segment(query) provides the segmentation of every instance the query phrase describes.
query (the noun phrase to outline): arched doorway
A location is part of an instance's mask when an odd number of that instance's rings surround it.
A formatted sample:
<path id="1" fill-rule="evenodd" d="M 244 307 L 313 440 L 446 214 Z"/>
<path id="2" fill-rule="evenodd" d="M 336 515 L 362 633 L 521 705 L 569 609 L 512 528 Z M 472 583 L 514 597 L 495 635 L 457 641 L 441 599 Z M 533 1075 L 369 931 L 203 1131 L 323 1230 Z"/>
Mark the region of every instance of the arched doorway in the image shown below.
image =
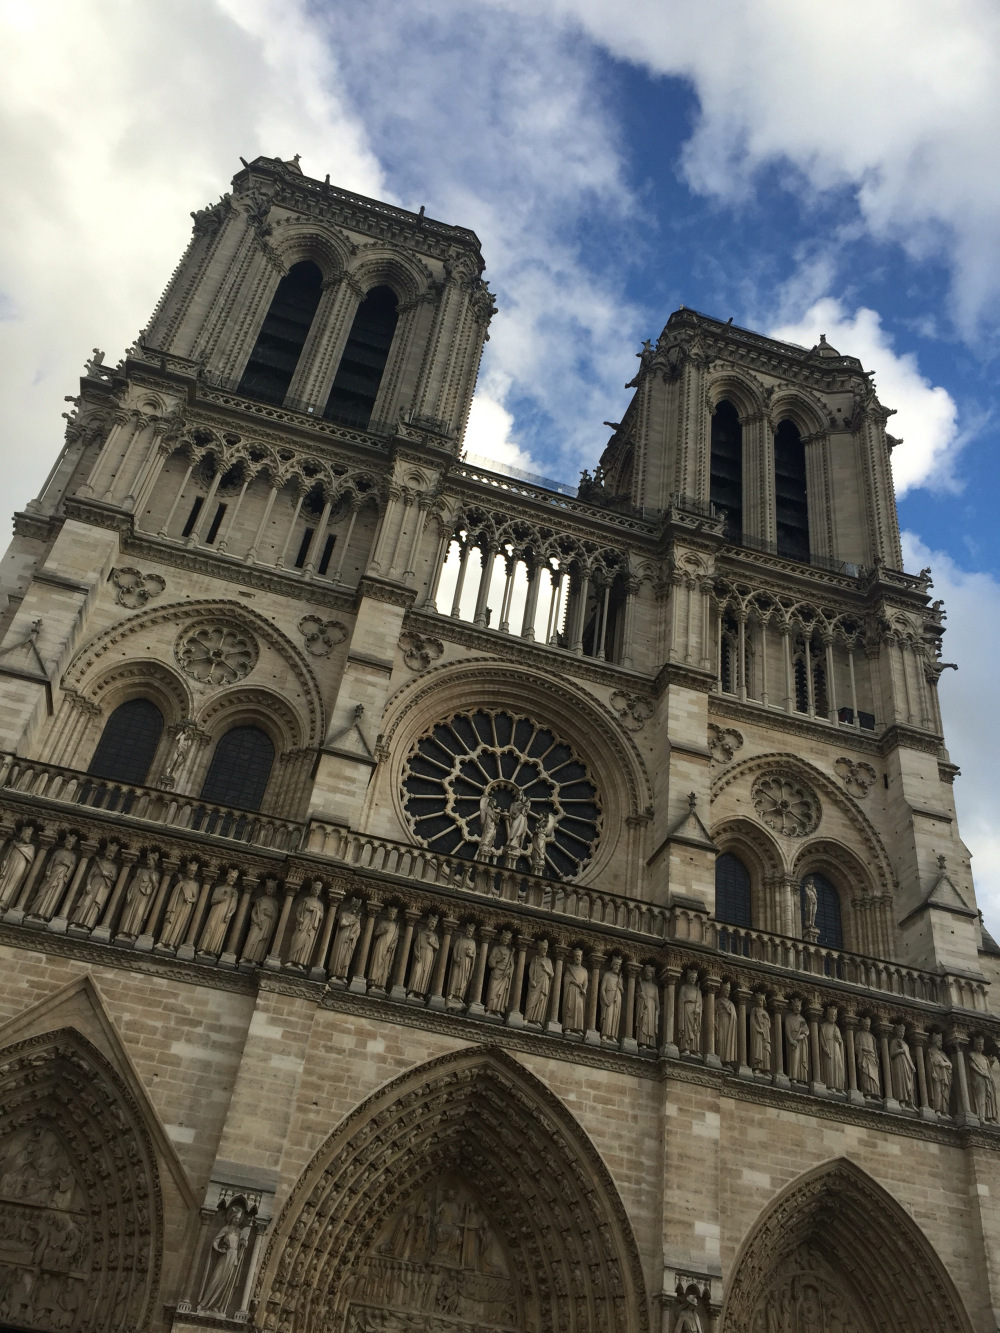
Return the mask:
<path id="1" fill-rule="evenodd" d="M 259 1318 L 290 1333 L 379 1333 L 390 1328 L 437 1329 L 444 1320 L 453 1332 L 539 1333 L 552 1328 L 574 1333 L 647 1333 L 648 1305 L 636 1248 L 621 1201 L 595 1149 L 560 1102 L 515 1060 L 499 1052 L 468 1051 L 445 1057 L 396 1080 L 348 1117 L 317 1153 L 287 1203 L 269 1247 L 260 1284 Z"/>

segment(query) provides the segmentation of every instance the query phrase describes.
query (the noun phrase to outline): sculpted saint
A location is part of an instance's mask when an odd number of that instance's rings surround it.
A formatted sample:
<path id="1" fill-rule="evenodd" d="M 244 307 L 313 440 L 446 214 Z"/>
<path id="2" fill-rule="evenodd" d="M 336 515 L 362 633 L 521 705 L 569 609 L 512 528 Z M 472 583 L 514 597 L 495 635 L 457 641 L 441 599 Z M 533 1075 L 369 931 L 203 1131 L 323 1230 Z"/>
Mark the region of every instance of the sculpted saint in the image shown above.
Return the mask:
<path id="1" fill-rule="evenodd" d="M 288 960 L 289 964 L 305 969 L 310 965 L 317 935 L 323 923 L 324 909 L 322 898 L 322 881 L 318 879 L 312 881 L 310 889 L 305 896 L 300 899 L 295 908 L 295 928 L 290 943 Z"/>
<path id="2" fill-rule="evenodd" d="M 674 1333 L 703 1333 L 703 1327 L 698 1310 L 698 1297 L 692 1292 L 684 1296 L 684 1304 L 678 1312 L 674 1324 Z"/>
<path id="3" fill-rule="evenodd" d="M 771 1019 L 766 1007 L 766 996 L 761 992 L 756 992 L 750 1014 L 749 1027 L 750 1047 L 749 1051 L 751 1067 L 755 1073 L 771 1073 Z"/>
<path id="4" fill-rule="evenodd" d="M 418 925 L 414 944 L 409 985 L 409 994 L 421 998 L 430 986 L 435 962 L 440 945 L 440 940 L 437 934 L 438 915 L 431 913 L 426 920 Z"/>
<path id="5" fill-rule="evenodd" d="M 915 1065 L 905 1038 L 905 1024 L 896 1024 L 893 1029 L 893 1035 L 889 1043 L 889 1048 L 894 1094 L 897 1100 L 904 1105 L 914 1105 L 914 1087 Z"/>
<path id="6" fill-rule="evenodd" d="M 643 967 L 638 984 L 636 998 L 636 1040 L 640 1047 L 656 1048 L 660 1014 L 660 999 L 659 986 L 656 980 L 654 967 L 649 963 Z"/>
<path id="7" fill-rule="evenodd" d="M 997 1097 L 991 1061 L 984 1051 L 984 1038 L 980 1035 L 973 1037 L 968 1057 L 969 1080 L 973 1111 L 983 1123 L 996 1123 L 998 1118 Z"/>
<path id="8" fill-rule="evenodd" d="M 267 952 L 278 911 L 275 899 L 277 880 L 270 878 L 266 880 L 262 895 L 256 899 L 251 909 L 249 928 L 241 958 L 242 962 L 258 964 L 262 962 Z"/>
<path id="9" fill-rule="evenodd" d="M 880 1097 L 879 1061 L 874 1036 L 871 1032 L 871 1018 L 866 1016 L 861 1019 L 859 1029 L 855 1036 L 855 1047 L 858 1081 L 860 1089 L 865 1096 Z"/>
<path id="10" fill-rule="evenodd" d="M 620 957 L 613 956 L 601 980 L 599 993 L 600 1007 L 600 1032 L 602 1039 L 617 1041 L 620 1027 L 622 1000 L 624 985 L 621 973 L 622 961 Z"/>
<path id="11" fill-rule="evenodd" d="M 126 902 L 119 926 L 118 933 L 125 936 L 138 936 L 141 932 L 146 915 L 159 882 L 159 853 L 151 848 L 146 854 L 144 864 L 137 869 L 126 895 Z"/>
<path id="12" fill-rule="evenodd" d="M 200 890 L 200 885 L 197 878 L 198 862 L 192 860 L 187 863 L 184 874 L 172 890 L 168 903 L 157 949 L 173 949 L 183 942 Z"/>
<path id="13" fill-rule="evenodd" d="M 843 1091 L 846 1085 L 845 1053 L 843 1039 L 837 1023 L 838 1009 L 831 1006 L 826 1009 L 824 1022 L 820 1025 L 819 1034 L 821 1073 L 821 1080 L 830 1090 Z"/>
<path id="14" fill-rule="evenodd" d="M 454 943 L 452 949 L 447 995 L 448 1002 L 457 1005 L 464 1003 L 475 963 L 477 949 L 475 939 L 475 922 L 466 922 Z"/>
<path id="15" fill-rule="evenodd" d="M 816 921 L 818 910 L 818 895 L 814 878 L 810 875 L 802 882 L 802 907 L 804 932 L 813 932 L 816 928 Z"/>
<path id="16" fill-rule="evenodd" d="M 386 908 L 385 915 L 376 923 L 370 964 L 368 971 L 368 978 L 370 986 L 383 988 L 387 985 L 399 935 L 398 907 L 391 905 Z"/>
<path id="17" fill-rule="evenodd" d="M 542 1026 L 546 1021 L 549 999 L 554 973 L 554 966 L 552 960 L 548 955 L 549 941 L 544 938 L 538 941 L 536 954 L 531 961 L 528 972 L 528 989 L 525 1007 L 525 1022 Z"/>
<path id="18" fill-rule="evenodd" d="M 0 909 L 4 909 L 13 905 L 22 882 L 34 860 L 36 849 L 32 840 L 35 829 L 33 825 L 25 824 L 7 849 L 0 870 Z"/>
<path id="19" fill-rule="evenodd" d="M 929 1098 L 932 1108 L 942 1115 L 948 1115 L 950 1111 L 953 1070 L 952 1062 L 942 1048 L 942 1034 L 938 1032 L 931 1032 L 925 1058 Z"/>
<path id="20" fill-rule="evenodd" d="M 359 899 L 347 899 L 341 908 L 330 963 L 330 974 L 332 978 L 346 980 L 361 930 L 361 920 L 359 910 Z"/>
<path id="21" fill-rule="evenodd" d="M 487 961 L 490 971 L 490 977 L 487 988 L 485 1007 L 487 1013 L 502 1014 L 507 1010 L 514 965 L 514 951 L 511 945 L 511 931 L 503 930 L 489 952 Z"/>
<path id="22" fill-rule="evenodd" d="M 495 862 L 498 853 L 495 844 L 499 823 L 503 813 L 491 793 L 484 793 L 480 803 L 480 812 L 481 834 L 475 857 L 476 862 Z"/>
<path id="23" fill-rule="evenodd" d="M 588 986 L 587 970 L 583 964 L 583 954 L 581 949 L 575 947 L 564 970 L 562 1002 L 562 1025 L 565 1031 L 583 1033 L 585 1021 L 585 1005 Z"/>
<path id="24" fill-rule="evenodd" d="M 519 857 L 524 850 L 524 845 L 528 835 L 528 819 L 530 811 L 530 802 L 527 796 L 522 794 L 513 801 L 508 816 L 508 834 L 505 852 L 505 867 L 514 868 Z"/>
<path id="25" fill-rule="evenodd" d="M 120 845 L 115 841 L 109 841 L 106 845 L 104 852 L 96 857 L 86 877 L 84 890 L 75 907 L 72 919 L 75 924 L 89 928 L 95 925 L 112 890 L 118 871 L 116 860 Z"/>
<path id="26" fill-rule="evenodd" d="M 702 1009 L 703 1003 L 701 990 L 698 984 L 698 972 L 692 968 L 685 973 L 685 982 L 679 987 L 678 996 L 679 1039 L 678 1046 L 681 1054 L 700 1052 L 702 1025 Z"/>
<path id="27" fill-rule="evenodd" d="M 194 743 L 195 738 L 193 729 L 189 726 L 178 733 L 171 753 L 160 779 L 160 786 L 171 787 L 176 779 L 176 775 L 183 765 Z"/>
<path id="28" fill-rule="evenodd" d="M 801 1012 L 802 1001 L 797 997 L 791 1000 L 790 1007 L 785 1019 L 785 1029 L 788 1051 L 788 1075 L 791 1080 L 801 1082 L 809 1082 L 809 1030 L 808 1023 Z"/>
<path id="29" fill-rule="evenodd" d="M 217 884 L 212 891 L 209 910 L 198 948 L 200 952 L 218 955 L 222 952 L 228 924 L 236 909 L 239 894 L 235 884 L 240 871 L 236 868 L 230 868 L 226 873 L 224 881 Z"/>
<path id="30" fill-rule="evenodd" d="M 45 870 L 31 914 L 47 920 L 54 915 L 79 859 L 79 853 L 76 849 L 79 835 L 68 831 L 64 838 L 63 845 L 54 851 Z"/>
<path id="31" fill-rule="evenodd" d="M 538 817 L 531 839 L 529 853 L 531 872 L 536 875 L 544 875 L 546 871 L 546 850 L 555 826 L 556 820 L 554 812 L 549 812 Z"/>
<path id="32" fill-rule="evenodd" d="M 735 1065 L 737 1061 L 737 1009 L 731 998 L 731 983 L 725 979 L 721 984 L 716 1003 L 716 1053 L 723 1064 Z"/>
<path id="33" fill-rule="evenodd" d="M 211 1242 L 209 1264 L 198 1308 L 199 1312 L 213 1313 L 225 1315 L 234 1289 L 241 1259 L 249 1233 L 245 1211 L 241 1206 L 234 1203 L 227 1210 L 224 1223 Z"/>

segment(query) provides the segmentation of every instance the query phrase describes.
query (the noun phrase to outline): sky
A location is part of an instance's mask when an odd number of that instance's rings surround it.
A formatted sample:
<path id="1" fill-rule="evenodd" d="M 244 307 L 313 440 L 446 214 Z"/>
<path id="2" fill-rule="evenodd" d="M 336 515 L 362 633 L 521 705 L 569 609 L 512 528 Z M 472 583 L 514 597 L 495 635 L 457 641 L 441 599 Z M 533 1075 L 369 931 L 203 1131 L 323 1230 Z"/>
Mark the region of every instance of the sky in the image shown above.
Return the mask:
<path id="1" fill-rule="evenodd" d="M 621 419 L 639 345 L 681 304 L 809 347 L 820 335 L 870 368 L 903 445 L 892 454 L 908 570 L 930 565 L 949 614 L 944 657 L 961 665 L 940 684 L 950 755 L 963 768 L 955 792 L 986 922 L 1000 932 L 1000 823 L 993 768 L 1000 746 L 1000 710 L 989 701 L 1000 637 L 1000 548 L 994 538 L 1000 483 L 1000 421 L 996 375 L 1000 343 L 1000 7 L 992 0 L 850 0 L 832 6 L 758 0 L 315 0 L 0 0 L 0 166 L 5 204 L 0 254 L 0 512 L 18 510 L 37 490 L 62 439 L 60 415 L 93 346 L 114 363 L 147 319 L 190 235 L 190 212 L 220 196 L 244 157 L 299 155 L 308 174 L 478 231 L 497 304 L 466 441 L 469 451 L 571 482 L 598 458 L 608 434 L 601 422 Z"/>

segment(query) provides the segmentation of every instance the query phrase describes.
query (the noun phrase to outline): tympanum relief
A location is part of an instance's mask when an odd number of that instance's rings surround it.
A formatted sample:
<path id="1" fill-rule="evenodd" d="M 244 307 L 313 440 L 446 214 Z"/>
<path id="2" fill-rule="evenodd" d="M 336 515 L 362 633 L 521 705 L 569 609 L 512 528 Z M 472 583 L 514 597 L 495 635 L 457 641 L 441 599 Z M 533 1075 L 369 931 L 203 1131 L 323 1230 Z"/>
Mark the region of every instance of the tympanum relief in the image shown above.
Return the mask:
<path id="1" fill-rule="evenodd" d="M 765 1293 L 757 1302 L 748 1333 L 874 1333 L 871 1324 L 857 1308 L 834 1273 L 820 1256 L 804 1247 L 784 1264 L 767 1285 Z"/>

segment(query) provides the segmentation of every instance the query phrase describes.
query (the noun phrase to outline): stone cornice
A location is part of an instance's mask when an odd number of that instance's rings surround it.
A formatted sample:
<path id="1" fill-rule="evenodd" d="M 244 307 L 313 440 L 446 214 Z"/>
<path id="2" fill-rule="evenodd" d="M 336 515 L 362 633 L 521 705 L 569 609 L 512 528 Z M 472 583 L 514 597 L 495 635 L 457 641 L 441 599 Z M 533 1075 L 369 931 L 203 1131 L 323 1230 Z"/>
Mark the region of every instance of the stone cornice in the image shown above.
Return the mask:
<path id="1" fill-rule="evenodd" d="M 653 682 L 654 691 L 658 696 L 670 685 L 677 685 L 703 693 L 709 694 L 715 688 L 716 676 L 714 671 L 689 664 L 667 661 L 659 670 Z"/>
<path id="2" fill-rule="evenodd" d="M 369 574 L 364 574 L 359 581 L 353 604 L 354 609 L 358 609 L 364 598 L 404 608 L 411 608 L 416 596 L 415 590 L 393 581 Z"/>
<path id="3" fill-rule="evenodd" d="M 845 748 L 859 753 L 876 756 L 883 753 L 880 742 L 875 736 L 865 736 L 845 725 L 825 723 L 804 715 L 748 702 L 744 703 L 734 698 L 713 692 L 709 696 L 709 714 L 743 722 L 772 732 L 776 731 L 810 738 L 837 748 Z"/>
<path id="4" fill-rule="evenodd" d="M 943 736 L 937 733 L 929 732 L 908 724 L 896 723 L 886 728 L 879 740 L 878 753 L 884 756 L 897 749 L 910 749 L 940 757 L 943 743 Z"/>

